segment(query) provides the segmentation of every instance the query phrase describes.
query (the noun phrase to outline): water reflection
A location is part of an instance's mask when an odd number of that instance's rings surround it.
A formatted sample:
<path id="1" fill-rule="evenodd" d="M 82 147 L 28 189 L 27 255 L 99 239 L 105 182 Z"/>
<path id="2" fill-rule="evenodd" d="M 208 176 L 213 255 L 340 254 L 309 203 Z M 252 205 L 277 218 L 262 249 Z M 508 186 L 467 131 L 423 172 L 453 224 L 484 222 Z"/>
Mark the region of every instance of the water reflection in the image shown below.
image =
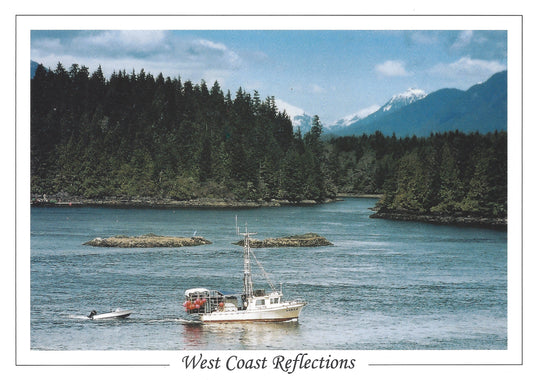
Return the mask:
<path id="1" fill-rule="evenodd" d="M 283 322 L 273 322 L 241 323 L 237 322 L 227 323 L 185 323 L 183 331 L 184 349 L 215 349 L 219 350 L 234 349 L 271 349 L 283 347 L 283 342 L 287 340 L 287 336 L 293 336 L 296 338 L 300 332 L 300 325 L 297 320 Z"/>

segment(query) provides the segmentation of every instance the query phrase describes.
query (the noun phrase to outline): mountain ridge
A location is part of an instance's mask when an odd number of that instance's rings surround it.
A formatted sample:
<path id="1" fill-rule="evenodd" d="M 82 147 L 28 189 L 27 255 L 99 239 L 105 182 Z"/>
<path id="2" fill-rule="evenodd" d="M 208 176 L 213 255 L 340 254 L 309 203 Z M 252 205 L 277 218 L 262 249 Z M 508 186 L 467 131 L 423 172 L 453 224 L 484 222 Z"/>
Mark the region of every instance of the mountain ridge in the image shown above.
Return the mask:
<path id="1" fill-rule="evenodd" d="M 395 134 L 401 137 L 414 135 L 421 136 L 428 136 L 432 133 L 451 131 L 456 129 L 467 133 L 477 131 L 483 133 L 507 129 L 507 70 L 492 75 L 487 81 L 474 85 L 465 91 L 451 88 L 444 88 L 430 93 L 394 110 L 390 107 L 388 113 L 383 112 L 389 102 L 393 102 L 394 97 L 376 112 L 341 129 L 330 129 L 328 133 L 341 136 L 369 134 L 379 131 L 385 135 Z"/>

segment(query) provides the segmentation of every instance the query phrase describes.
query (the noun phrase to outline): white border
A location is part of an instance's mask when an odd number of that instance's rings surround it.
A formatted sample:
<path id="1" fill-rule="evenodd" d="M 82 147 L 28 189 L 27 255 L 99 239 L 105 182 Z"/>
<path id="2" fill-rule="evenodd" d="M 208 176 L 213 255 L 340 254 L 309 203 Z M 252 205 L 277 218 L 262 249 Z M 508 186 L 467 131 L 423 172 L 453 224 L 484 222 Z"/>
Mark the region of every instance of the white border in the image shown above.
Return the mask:
<path id="1" fill-rule="evenodd" d="M 103 365 L 126 364 L 170 365 L 173 379 L 178 374 L 189 376 L 207 376 L 211 374 L 208 370 L 191 372 L 184 369 L 180 359 L 185 355 L 192 355 L 191 351 L 76 352 L 30 351 L 30 283 L 29 170 L 29 92 L 30 30 L 35 29 L 235 29 L 288 29 L 444 30 L 486 29 L 508 31 L 508 90 L 509 184 L 508 274 L 508 349 L 492 351 L 304 351 L 313 356 L 351 357 L 357 360 L 356 376 L 376 374 L 397 376 L 405 372 L 406 364 L 415 364 L 419 366 L 408 366 L 409 371 L 426 372 L 432 367 L 419 364 L 445 364 L 436 371 L 430 371 L 433 379 L 449 373 L 449 364 L 459 365 L 461 371 L 471 372 L 471 364 L 520 364 L 522 359 L 522 256 L 521 201 L 522 197 L 521 170 L 522 148 L 522 18 L 517 16 L 250 16 L 29 16 L 19 15 L 16 24 L 17 99 L 16 110 L 17 230 L 16 253 L 17 279 L 17 329 L 16 333 L 17 365 L 61 365 L 58 371 L 64 374 L 79 374 L 81 367 L 66 367 L 65 365 L 96 364 Z M 149 376 L 155 371 L 167 378 L 169 374 L 168 367 L 112 367 L 105 367 L 104 374 L 115 374 L 126 371 Z M 203 354 L 225 358 L 235 353 L 243 357 L 257 358 L 265 356 L 272 358 L 277 352 L 265 351 L 224 352 L 210 351 Z M 248 377 L 255 373 L 246 371 L 225 372 L 230 377 Z M 345 373 L 329 371 L 322 374 L 338 376 L 354 376 L 354 372 Z M 282 372 L 267 369 L 262 373 L 275 375 Z M 403 366 L 369 366 L 368 364 L 395 364 Z M 299 352 L 291 351 L 285 354 L 294 356 Z M 306 370 L 298 373 L 309 375 Z"/>

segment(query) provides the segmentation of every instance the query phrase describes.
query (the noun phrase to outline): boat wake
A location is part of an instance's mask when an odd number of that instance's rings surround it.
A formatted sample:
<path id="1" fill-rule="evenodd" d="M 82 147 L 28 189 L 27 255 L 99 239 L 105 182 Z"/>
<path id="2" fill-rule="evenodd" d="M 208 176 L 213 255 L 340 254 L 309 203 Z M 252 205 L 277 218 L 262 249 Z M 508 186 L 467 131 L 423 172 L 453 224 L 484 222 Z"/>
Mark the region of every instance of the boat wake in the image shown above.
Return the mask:
<path id="1" fill-rule="evenodd" d="M 191 320 L 179 318 L 176 321 L 182 324 L 187 325 L 198 325 L 203 324 L 203 322 L 199 320 Z"/>
<path id="2" fill-rule="evenodd" d="M 287 321 L 282 321 L 282 323 L 292 323 L 300 321 L 297 319 L 299 318 L 292 318 L 294 319 L 286 320 Z"/>
<path id="3" fill-rule="evenodd" d="M 90 319 L 86 316 L 82 315 L 68 315 L 68 318 L 73 319 L 77 319 L 86 320 Z"/>
<path id="4" fill-rule="evenodd" d="M 177 323 L 185 325 L 196 325 L 204 323 L 198 320 L 192 320 L 180 318 L 165 317 L 158 319 L 150 319 L 142 321 L 142 319 L 138 319 L 137 322 L 146 323 Z M 92 320 L 88 316 L 82 315 L 78 315 L 70 314 L 66 317 L 70 319 L 83 320 Z"/>
<path id="5" fill-rule="evenodd" d="M 202 324 L 202 322 L 198 320 L 191 320 L 180 318 L 162 318 L 160 319 L 150 319 L 145 322 L 148 323 L 169 323 L 169 322 L 173 323 L 177 323 L 185 325 L 189 325 Z"/>

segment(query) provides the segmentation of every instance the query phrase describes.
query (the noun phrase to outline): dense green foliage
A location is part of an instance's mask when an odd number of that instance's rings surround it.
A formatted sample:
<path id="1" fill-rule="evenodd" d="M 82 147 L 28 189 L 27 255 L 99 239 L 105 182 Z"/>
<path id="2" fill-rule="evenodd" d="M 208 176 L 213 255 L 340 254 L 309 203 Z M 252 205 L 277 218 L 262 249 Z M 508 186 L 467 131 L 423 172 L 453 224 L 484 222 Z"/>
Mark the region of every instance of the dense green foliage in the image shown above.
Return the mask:
<path id="1" fill-rule="evenodd" d="M 324 161 L 324 148 L 320 138 L 322 127 L 317 115 L 314 120 L 313 130 L 303 136 L 294 134 L 290 118 L 277 110 L 273 96 L 262 101 L 256 91 L 253 96 L 239 88 L 233 99 L 228 91 L 225 96 L 217 82 L 209 90 L 205 82 L 195 85 L 189 81 L 166 78 L 161 74 L 156 78 L 142 71 L 138 73 L 114 72 L 107 81 L 100 68 L 90 75 L 87 68 L 74 65 L 67 71 L 60 63 L 52 72 L 39 65 L 32 80 L 31 101 L 31 156 L 32 194 L 54 194 L 60 192 L 88 198 L 99 198 L 109 196 L 132 197 L 141 196 L 185 200 L 203 197 L 213 197 L 242 200 L 268 200 L 278 198 L 294 201 L 309 199 L 320 201 L 335 194 L 327 185 Z"/>
<path id="2" fill-rule="evenodd" d="M 262 100 L 257 92 L 252 95 L 239 89 L 233 98 L 228 91 L 225 95 L 217 82 L 209 89 L 205 82 L 198 84 L 144 73 L 114 72 L 107 81 L 100 68 L 90 75 L 87 68 L 74 65 L 67 72 L 60 63 L 52 72 L 39 65 L 31 85 L 31 185 L 33 194 L 52 194 L 61 193 L 88 198 L 140 196 L 184 200 L 208 197 L 241 200 L 262 200 L 283 199 L 296 202 L 308 199 L 322 201 L 341 193 L 385 194 L 379 204 L 380 208 L 421 213 L 467 214 L 502 217 L 507 213 L 507 135 L 504 131 L 486 134 L 453 132 L 432 135 L 426 138 L 413 137 L 400 139 L 377 132 L 371 135 L 340 137 L 323 140 L 321 120 L 315 115 L 311 130 L 304 135 L 294 130 L 288 114 L 278 111 L 273 96 Z"/>
<path id="3" fill-rule="evenodd" d="M 341 191 L 361 193 L 384 193 L 378 205 L 383 211 L 390 210 L 404 211 L 423 214 L 473 215 L 493 217 L 506 217 L 507 209 L 507 132 L 496 132 L 483 135 L 476 133 L 466 134 L 456 131 L 439 134 L 433 134 L 427 138 L 419 138 L 415 137 L 398 139 L 394 136 L 386 137 L 379 132 L 369 136 L 335 138 L 330 141 L 331 148 L 330 161 L 336 161 L 336 171 L 332 178 Z"/>

